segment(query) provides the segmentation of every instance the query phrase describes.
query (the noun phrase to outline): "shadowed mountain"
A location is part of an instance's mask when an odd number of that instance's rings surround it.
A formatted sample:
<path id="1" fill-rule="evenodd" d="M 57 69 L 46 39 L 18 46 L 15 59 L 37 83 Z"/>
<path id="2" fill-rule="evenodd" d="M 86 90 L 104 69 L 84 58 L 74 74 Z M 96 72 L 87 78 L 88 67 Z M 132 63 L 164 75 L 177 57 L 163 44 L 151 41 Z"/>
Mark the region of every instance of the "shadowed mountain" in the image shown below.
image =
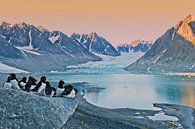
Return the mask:
<path id="1" fill-rule="evenodd" d="M 50 32 L 45 29 L 40 27 L 36 27 L 25 23 L 21 23 L 13 25 L 8 23 L 4 22 L 0 26 L 0 38 L 1 36 L 0 42 L 2 49 L 0 53 L 0 57 L 5 57 L 0 61 L 11 66 L 29 71 L 37 71 L 35 72 L 44 71 L 48 71 L 57 70 L 64 71 L 67 65 L 74 64 L 83 63 L 89 61 L 97 61 L 101 60 L 101 58 L 93 54 L 86 49 L 81 45 L 76 42 L 61 32 L 58 31 Z M 17 57 L 17 59 L 12 59 Z"/>
<path id="2" fill-rule="evenodd" d="M 0 54 L 2 58 L 22 58 L 22 53 L 19 51 L 21 50 L 19 50 L 9 43 L 3 38 L 0 36 Z"/>
<path id="3" fill-rule="evenodd" d="M 121 54 L 112 46 L 113 45 L 104 38 L 98 35 L 97 33 L 93 32 L 89 34 L 81 34 L 83 35 L 76 34 L 72 34 L 71 38 L 79 43 L 91 52 L 99 54 L 107 55 L 112 56 L 118 56 Z"/>

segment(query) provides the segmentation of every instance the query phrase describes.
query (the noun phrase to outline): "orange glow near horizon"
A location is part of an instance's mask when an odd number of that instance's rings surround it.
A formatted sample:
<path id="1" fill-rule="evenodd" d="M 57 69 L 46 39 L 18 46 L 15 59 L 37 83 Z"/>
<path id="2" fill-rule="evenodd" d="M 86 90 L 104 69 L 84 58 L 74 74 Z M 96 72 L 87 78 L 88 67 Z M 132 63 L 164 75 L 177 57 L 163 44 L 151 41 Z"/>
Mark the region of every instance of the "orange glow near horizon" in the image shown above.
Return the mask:
<path id="1" fill-rule="evenodd" d="M 182 104 L 183 102 L 186 106 L 187 105 L 191 107 L 195 107 L 195 93 L 194 95 L 195 88 L 193 88 L 190 86 L 185 86 L 184 92 L 185 94 L 182 98 Z"/>
<path id="2" fill-rule="evenodd" d="M 195 15 L 195 0 L 163 0 L 159 1 L 155 0 L 146 0 L 148 1 L 140 0 L 76 0 L 13 0 L 0 0 L 1 3 L 0 8 L 0 22 L 4 21 L 12 23 L 27 22 L 27 23 L 37 25 L 35 26 L 41 25 L 50 30 L 59 30 L 69 35 L 74 32 L 78 33 L 82 33 L 97 32 L 98 34 L 103 36 L 114 44 L 130 42 L 131 40 L 140 39 L 150 40 L 154 40 L 164 33 L 168 29 L 173 26 L 177 24 L 179 20 L 183 20 L 186 16 L 190 14 Z"/>

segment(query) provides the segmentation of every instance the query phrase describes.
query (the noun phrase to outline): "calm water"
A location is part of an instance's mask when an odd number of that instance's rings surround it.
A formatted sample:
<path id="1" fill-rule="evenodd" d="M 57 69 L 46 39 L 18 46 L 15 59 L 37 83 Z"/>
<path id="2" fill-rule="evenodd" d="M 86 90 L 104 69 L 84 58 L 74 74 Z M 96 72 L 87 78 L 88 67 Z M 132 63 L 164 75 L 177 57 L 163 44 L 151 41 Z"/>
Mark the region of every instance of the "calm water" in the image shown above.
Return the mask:
<path id="1" fill-rule="evenodd" d="M 55 78 L 59 78 L 63 79 L 68 82 L 79 82 L 83 81 L 85 82 L 89 82 L 89 87 L 92 87 L 90 91 L 86 92 L 86 97 L 88 101 L 96 105 L 104 107 L 113 108 L 127 107 L 131 108 L 146 109 L 153 109 L 152 104 L 155 103 L 170 103 L 186 105 L 193 107 L 195 107 L 195 78 L 181 77 L 161 76 L 143 75 L 121 74 L 114 74 L 92 75 L 94 74 L 86 75 L 68 75 L 56 74 L 58 75 L 53 74 L 48 77 Z M 99 91 L 96 87 L 101 87 L 106 89 Z"/>
<path id="2" fill-rule="evenodd" d="M 93 63 L 89 63 L 85 65 L 79 66 L 78 65 L 79 69 L 73 69 L 65 73 L 61 73 L 53 74 L 48 75 L 49 78 L 59 78 L 64 80 L 67 82 L 88 82 L 87 86 L 92 88 L 88 91 L 86 91 L 85 96 L 88 101 L 98 106 L 106 107 L 111 108 L 123 108 L 130 107 L 128 108 L 147 109 L 156 109 L 151 105 L 154 103 L 169 103 L 187 105 L 195 108 L 195 77 L 168 76 L 136 74 L 130 74 L 121 69 L 127 65 L 129 59 L 135 59 L 142 55 L 125 55 L 115 59 L 105 59 L 104 61 L 100 62 Z M 99 91 L 97 87 L 106 88 Z M 122 60 L 128 60 L 126 62 Z"/>

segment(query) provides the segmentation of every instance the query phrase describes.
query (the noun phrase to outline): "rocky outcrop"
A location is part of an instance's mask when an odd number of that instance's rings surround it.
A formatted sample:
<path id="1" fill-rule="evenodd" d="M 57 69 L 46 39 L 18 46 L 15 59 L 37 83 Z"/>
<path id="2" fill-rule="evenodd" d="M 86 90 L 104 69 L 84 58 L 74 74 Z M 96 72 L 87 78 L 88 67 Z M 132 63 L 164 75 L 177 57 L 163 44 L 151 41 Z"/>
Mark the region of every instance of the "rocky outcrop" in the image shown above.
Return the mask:
<path id="1" fill-rule="evenodd" d="M 177 30 L 177 34 L 178 34 L 184 38 L 188 41 L 192 43 L 194 46 L 195 44 L 195 37 L 194 32 L 195 28 L 194 23 L 195 25 L 195 17 L 194 17 L 191 15 L 188 16 L 182 21 L 177 25 L 176 25 L 175 29 Z"/>
<path id="2" fill-rule="evenodd" d="M 173 27 L 166 32 L 166 33 L 156 40 L 154 44 L 150 50 L 143 56 L 135 62 L 127 67 L 126 69 L 129 71 L 138 72 L 154 72 L 156 73 L 161 72 L 159 73 L 166 72 L 194 72 L 195 70 L 195 57 L 194 36 L 194 31 L 195 27 L 194 25 L 195 19 L 191 17 L 193 16 L 189 16 L 183 20 L 180 24 L 175 27 Z"/>
<path id="3" fill-rule="evenodd" d="M 20 90 L 4 89 L 0 89 L 0 128 L 5 129 L 59 129 L 65 124 L 68 119 L 74 112 L 77 106 L 77 101 L 73 99 L 63 98 L 54 98 L 44 97 L 33 94 L 28 93 Z"/>

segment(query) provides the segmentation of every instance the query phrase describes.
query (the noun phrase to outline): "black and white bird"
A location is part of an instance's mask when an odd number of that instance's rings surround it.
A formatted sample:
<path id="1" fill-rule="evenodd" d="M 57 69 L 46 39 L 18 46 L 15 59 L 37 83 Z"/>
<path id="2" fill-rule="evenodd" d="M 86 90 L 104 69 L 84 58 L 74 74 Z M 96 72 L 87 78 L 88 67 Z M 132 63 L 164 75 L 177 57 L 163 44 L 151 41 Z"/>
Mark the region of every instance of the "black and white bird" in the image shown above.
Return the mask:
<path id="1" fill-rule="evenodd" d="M 6 81 L 3 85 L 3 88 L 8 89 L 10 89 L 12 87 L 11 80 L 11 76 L 8 76 L 7 80 Z"/>
<path id="2" fill-rule="evenodd" d="M 58 84 L 58 86 L 56 90 L 55 96 L 60 97 L 62 97 L 65 90 L 64 85 L 65 84 L 64 81 L 60 80 Z"/>
<path id="3" fill-rule="evenodd" d="M 12 86 L 11 88 L 16 89 L 20 89 L 18 82 L 18 79 L 16 78 L 16 74 L 10 74 L 11 78 L 10 84 L 11 82 Z"/>
<path id="4" fill-rule="evenodd" d="M 27 83 L 27 79 L 28 78 L 24 77 L 19 81 L 19 85 L 22 90 L 25 90 L 25 87 Z"/>

